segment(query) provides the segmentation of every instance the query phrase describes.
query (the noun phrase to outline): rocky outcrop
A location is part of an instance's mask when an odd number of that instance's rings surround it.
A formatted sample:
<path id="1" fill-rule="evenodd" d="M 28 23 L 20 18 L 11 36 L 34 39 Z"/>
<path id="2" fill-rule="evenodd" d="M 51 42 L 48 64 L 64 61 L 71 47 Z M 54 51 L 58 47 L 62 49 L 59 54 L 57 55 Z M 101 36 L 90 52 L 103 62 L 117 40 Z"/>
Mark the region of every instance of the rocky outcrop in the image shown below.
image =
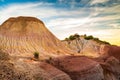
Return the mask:
<path id="1" fill-rule="evenodd" d="M 74 56 L 66 56 L 68 57 L 63 57 L 52 59 L 51 59 L 49 63 L 53 65 L 59 69 L 63 71 L 69 75 L 72 79 L 73 80 L 100 80 L 104 79 L 103 70 L 101 66 L 96 62 L 86 57 Z"/>
<path id="2" fill-rule="evenodd" d="M 103 57 L 105 55 L 109 56 L 113 56 L 119 60 L 120 62 L 120 47 L 118 46 L 107 46 L 109 45 L 105 46 L 104 46 L 103 50 L 104 48 L 102 55 L 103 53 Z"/>
<path id="3" fill-rule="evenodd" d="M 120 80 L 120 62 L 114 57 L 109 57 L 105 62 L 101 64 L 104 70 L 104 72 L 105 80 Z"/>
<path id="4" fill-rule="evenodd" d="M 119 46 L 115 46 L 106 44 L 102 44 L 95 42 L 97 41 L 91 40 L 85 40 L 84 38 L 80 37 L 79 38 L 79 39 L 70 40 L 66 41 L 61 41 L 66 44 L 66 46 L 73 50 L 74 51 L 78 52 L 80 49 L 80 53 L 78 54 L 82 55 L 87 56 L 93 60 L 97 62 L 102 66 L 103 72 L 104 77 L 103 80 L 120 80 L 120 48 Z M 91 58 L 92 57 L 94 58 Z"/>
<path id="5" fill-rule="evenodd" d="M 67 47 L 74 51 L 74 52 L 78 53 L 82 55 L 88 56 L 92 57 L 90 56 L 95 57 L 99 57 L 101 54 L 101 50 L 102 52 L 104 45 L 105 47 L 105 44 L 101 44 L 93 40 L 86 40 L 82 37 L 79 37 L 79 39 L 72 40 L 66 41 L 67 40 L 62 41 L 66 46 Z"/>
<path id="6" fill-rule="evenodd" d="M 107 57 L 105 58 L 106 57 L 98 58 L 94 59 L 96 58 L 93 59 L 92 57 L 91 59 L 97 62 L 101 65 L 103 70 L 104 78 L 103 80 L 120 80 L 120 64 L 119 60 L 112 56 Z"/>

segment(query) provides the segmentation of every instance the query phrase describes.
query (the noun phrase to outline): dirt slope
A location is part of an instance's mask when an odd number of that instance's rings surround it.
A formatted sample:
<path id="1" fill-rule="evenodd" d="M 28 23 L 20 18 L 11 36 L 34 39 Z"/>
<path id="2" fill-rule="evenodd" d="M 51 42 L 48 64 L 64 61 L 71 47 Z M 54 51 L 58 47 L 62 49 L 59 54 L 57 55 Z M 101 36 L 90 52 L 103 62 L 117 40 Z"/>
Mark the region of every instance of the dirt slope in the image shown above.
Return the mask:
<path id="1" fill-rule="evenodd" d="M 7 53 L 10 53 L 10 55 L 15 55 L 13 54 L 22 55 L 26 55 L 31 56 L 32 54 L 30 53 L 39 52 L 40 54 L 40 55 L 45 57 L 49 56 L 53 56 L 69 54 L 71 51 L 69 49 L 65 48 L 63 44 L 46 28 L 43 22 L 36 18 L 32 17 L 19 17 L 15 18 L 10 18 L 3 23 L 0 28 L 0 47 L 2 50 L 3 51 Z"/>

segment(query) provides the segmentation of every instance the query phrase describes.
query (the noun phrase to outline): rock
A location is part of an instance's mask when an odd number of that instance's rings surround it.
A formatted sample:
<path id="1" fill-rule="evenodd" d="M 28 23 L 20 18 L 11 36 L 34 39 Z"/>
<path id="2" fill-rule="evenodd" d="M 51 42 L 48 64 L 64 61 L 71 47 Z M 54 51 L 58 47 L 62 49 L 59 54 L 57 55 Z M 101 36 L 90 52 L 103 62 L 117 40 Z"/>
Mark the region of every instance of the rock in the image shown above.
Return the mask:
<path id="1" fill-rule="evenodd" d="M 111 57 L 107 58 L 105 62 L 101 63 L 102 66 L 104 71 L 105 80 L 120 80 L 120 64 L 119 60 L 118 60 L 114 57 Z"/>
<path id="2" fill-rule="evenodd" d="M 107 51 L 103 54 L 108 54 L 108 56 L 113 56 L 119 60 L 120 62 L 120 47 L 118 46 L 106 46 L 104 47 L 108 49 L 103 51 Z"/>
<path id="3" fill-rule="evenodd" d="M 74 56 L 70 56 L 68 57 L 61 57 L 59 58 L 51 59 L 50 63 L 59 69 L 63 71 L 69 75 L 72 79 L 73 80 L 100 80 L 104 79 L 103 70 L 101 66 L 96 62 L 92 60 L 87 58 L 87 57 Z"/>

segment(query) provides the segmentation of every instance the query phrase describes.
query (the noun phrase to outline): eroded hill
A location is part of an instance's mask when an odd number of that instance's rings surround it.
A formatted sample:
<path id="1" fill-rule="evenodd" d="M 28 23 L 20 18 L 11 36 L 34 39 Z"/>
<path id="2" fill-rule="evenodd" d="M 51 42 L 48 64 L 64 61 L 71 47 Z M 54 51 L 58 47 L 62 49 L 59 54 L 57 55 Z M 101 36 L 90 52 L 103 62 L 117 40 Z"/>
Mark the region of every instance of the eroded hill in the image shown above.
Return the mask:
<path id="1" fill-rule="evenodd" d="M 0 28 L 0 47 L 2 51 L 11 54 L 9 55 L 13 55 L 16 54 L 22 56 L 32 56 L 34 52 L 39 52 L 40 54 L 40 56 L 45 57 L 53 56 L 70 54 L 71 52 L 70 50 L 65 47 L 64 46 L 61 42 L 61 41 L 56 38 L 45 26 L 44 23 L 36 18 L 32 17 L 19 17 L 15 18 L 10 18 L 3 23 Z"/>
<path id="2" fill-rule="evenodd" d="M 108 42 L 99 40 L 99 39 L 94 37 L 90 35 L 90 36 L 85 35 L 73 34 L 75 35 L 71 35 L 67 38 L 64 38 L 66 39 L 62 41 L 65 45 L 66 43 L 66 47 L 70 48 L 70 49 L 79 54 L 87 56 L 96 57 L 100 57 L 104 52 L 104 50 L 103 50 L 106 45 L 110 45 Z"/>

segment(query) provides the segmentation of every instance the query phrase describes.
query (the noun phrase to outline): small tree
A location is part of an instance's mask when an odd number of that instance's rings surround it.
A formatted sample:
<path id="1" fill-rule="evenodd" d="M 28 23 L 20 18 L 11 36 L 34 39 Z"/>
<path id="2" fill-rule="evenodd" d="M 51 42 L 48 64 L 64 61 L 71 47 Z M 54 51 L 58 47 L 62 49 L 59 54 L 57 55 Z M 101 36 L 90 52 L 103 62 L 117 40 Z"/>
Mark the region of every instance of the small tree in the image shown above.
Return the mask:
<path id="1" fill-rule="evenodd" d="M 39 52 L 34 52 L 34 57 L 35 59 L 39 59 Z"/>
<path id="2" fill-rule="evenodd" d="M 90 36 L 86 36 L 85 38 L 86 40 L 90 40 L 94 38 L 91 34 Z"/>
<path id="3" fill-rule="evenodd" d="M 65 41 L 69 41 L 69 39 L 67 38 L 65 38 Z"/>
<path id="4" fill-rule="evenodd" d="M 70 35 L 69 38 L 69 40 L 74 40 L 76 38 L 72 35 Z"/>
<path id="5" fill-rule="evenodd" d="M 74 38 L 76 38 L 76 39 L 80 37 L 80 35 L 76 33 L 75 35 L 74 33 Z"/>

